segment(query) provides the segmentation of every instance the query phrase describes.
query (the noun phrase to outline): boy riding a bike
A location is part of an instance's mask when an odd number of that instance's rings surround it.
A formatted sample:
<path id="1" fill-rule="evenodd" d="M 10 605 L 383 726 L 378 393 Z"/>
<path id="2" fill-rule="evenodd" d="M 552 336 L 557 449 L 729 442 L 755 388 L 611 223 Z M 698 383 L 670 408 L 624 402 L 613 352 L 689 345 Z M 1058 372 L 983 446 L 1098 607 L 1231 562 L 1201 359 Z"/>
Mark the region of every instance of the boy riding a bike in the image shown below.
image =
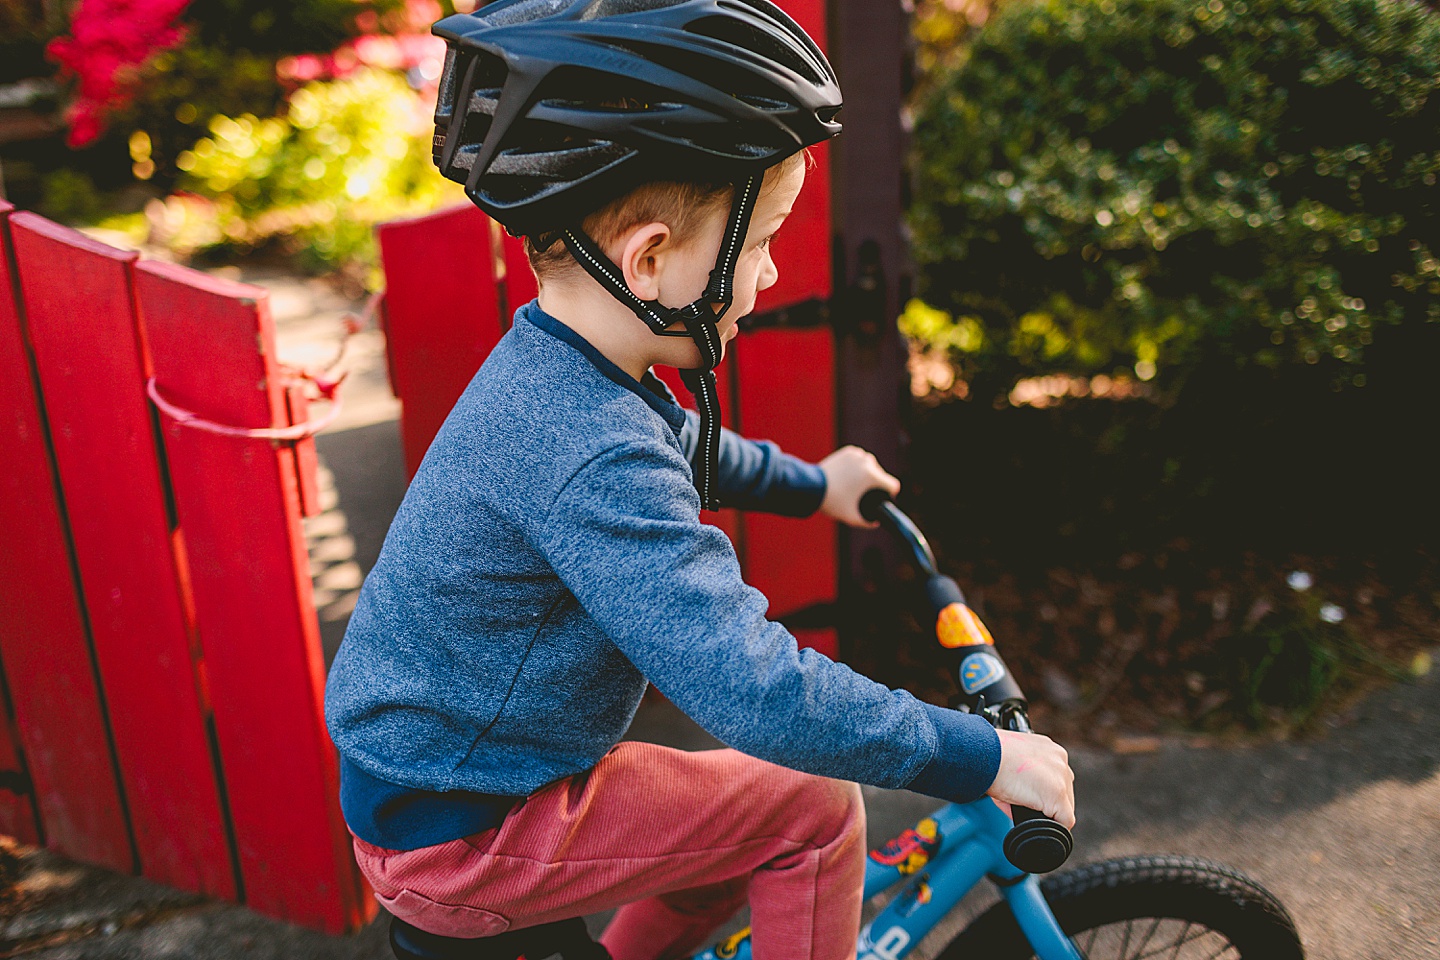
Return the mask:
<path id="1" fill-rule="evenodd" d="M 995 730 L 985 718 L 923 703 L 805 649 L 766 615 L 766 598 L 743 583 L 730 541 L 698 513 L 721 505 L 801 516 L 817 511 L 859 527 L 861 493 L 900 486 L 867 452 L 845 447 L 814 466 L 720 428 L 713 370 L 758 294 L 779 276 L 767 248 L 803 187 L 805 148 L 838 133 L 839 90 L 829 63 L 800 27 L 767 0 L 503 0 L 436 24 L 450 47 L 437 110 L 435 161 L 480 207 L 526 241 L 541 285 L 451 412 L 416 474 L 363 591 L 326 687 L 326 717 L 342 761 L 341 801 L 361 868 L 388 910 L 425 932 L 478 938 L 619 906 L 602 942 L 617 959 L 683 957 L 748 899 L 756 958 L 852 958 L 860 919 L 865 819 L 856 782 L 907 789 L 962 803 L 987 794 L 1074 824 L 1073 780 L 1064 751 L 1044 737 Z M 620 741 L 649 682 L 732 750 L 692 753 Z M 687 414 L 649 368 L 678 366 L 701 412 Z"/>

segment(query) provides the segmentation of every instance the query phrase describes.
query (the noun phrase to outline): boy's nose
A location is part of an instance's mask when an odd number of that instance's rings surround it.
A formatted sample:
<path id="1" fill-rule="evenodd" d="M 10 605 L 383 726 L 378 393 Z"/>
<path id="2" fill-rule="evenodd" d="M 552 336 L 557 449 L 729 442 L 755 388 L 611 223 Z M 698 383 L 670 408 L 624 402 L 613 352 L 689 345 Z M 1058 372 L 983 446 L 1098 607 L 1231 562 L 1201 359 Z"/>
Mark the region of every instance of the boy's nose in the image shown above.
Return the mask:
<path id="1" fill-rule="evenodd" d="M 767 246 L 764 253 L 757 281 L 757 292 L 765 290 L 774 285 L 778 279 L 778 270 Z"/>

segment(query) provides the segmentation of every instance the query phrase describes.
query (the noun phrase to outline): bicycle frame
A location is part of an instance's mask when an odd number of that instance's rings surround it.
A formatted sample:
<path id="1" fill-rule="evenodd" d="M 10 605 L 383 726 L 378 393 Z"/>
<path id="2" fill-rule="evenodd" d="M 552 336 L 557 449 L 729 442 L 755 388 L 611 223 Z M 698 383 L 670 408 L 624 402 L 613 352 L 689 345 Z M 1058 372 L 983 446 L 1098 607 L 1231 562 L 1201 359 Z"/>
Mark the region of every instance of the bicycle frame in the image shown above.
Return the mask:
<path id="1" fill-rule="evenodd" d="M 1041 892 L 1037 878 L 1010 865 L 1001 848 L 1012 822 L 990 798 L 983 798 L 970 804 L 948 804 L 867 858 L 863 896 L 868 900 L 908 877 L 908 882 L 877 916 L 861 929 L 857 945 L 857 960 L 901 960 L 985 877 L 995 882 L 1039 960 L 1082 960 L 1078 951 L 1059 926 Z M 751 960 L 749 928 L 697 955 L 691 960 Z"/>

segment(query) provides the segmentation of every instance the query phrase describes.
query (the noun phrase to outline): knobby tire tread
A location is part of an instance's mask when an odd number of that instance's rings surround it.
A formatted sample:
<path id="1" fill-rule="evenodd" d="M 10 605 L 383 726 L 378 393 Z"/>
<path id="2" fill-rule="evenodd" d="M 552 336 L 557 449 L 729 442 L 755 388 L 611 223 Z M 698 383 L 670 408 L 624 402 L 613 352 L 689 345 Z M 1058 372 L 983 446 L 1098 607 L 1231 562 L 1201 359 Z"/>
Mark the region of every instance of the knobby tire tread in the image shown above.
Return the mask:
<path id="1" fill-rule="evenodd" d="M 1199 858 L 1169 855 L 1147 855 L 1116 858 L 1089 864 L 1042 879 L 1041 888 L 1063 929 L 1072 936 L 1102 924 L 1164 916 L 1200 922 L 1235 941 L 1245 960 L 1303 960 L 1304 952 L 1290 915 L 1274 896 L 1252 879 L 1230 867 Z M 1006 903 L 1002 900 L 976 919 L 944 949 L 936 960 L 965 960 L 981 956 L 989 960 L 1019 960 L 1034 955 Z"/>

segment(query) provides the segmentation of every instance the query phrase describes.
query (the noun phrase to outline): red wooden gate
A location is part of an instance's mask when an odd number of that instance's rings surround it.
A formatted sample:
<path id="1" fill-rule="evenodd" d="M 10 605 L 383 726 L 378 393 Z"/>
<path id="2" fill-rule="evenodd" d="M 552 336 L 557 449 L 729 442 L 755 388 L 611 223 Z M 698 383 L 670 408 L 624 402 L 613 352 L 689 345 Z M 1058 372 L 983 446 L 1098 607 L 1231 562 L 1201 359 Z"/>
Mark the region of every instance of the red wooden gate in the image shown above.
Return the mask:
<path id="1" fill-rule="evenodd" d="M 302 487 L 296 442 L 197 432 L 158 412 L 147 397 L 147 380 L 164 400 L 215 422 L 261 432 L 291 426 L 291 382 L 277 361 L 264 291 L 165 264 L 143 262 L 43 219 L 0 204 L 0 393 L 7 414 L 0 433 L 9 464 L 0 493 L 0 696 L 8 693 L 15 723 L 0 724 L 0 828 L 81 859 L 203 893 L 241 901 L 271 915 L 338 933 L 353 929 L 375 910 L 355 870 L 336 797 L 336 762 L 320 714 L 324 674 L 300 520 Z"/>

